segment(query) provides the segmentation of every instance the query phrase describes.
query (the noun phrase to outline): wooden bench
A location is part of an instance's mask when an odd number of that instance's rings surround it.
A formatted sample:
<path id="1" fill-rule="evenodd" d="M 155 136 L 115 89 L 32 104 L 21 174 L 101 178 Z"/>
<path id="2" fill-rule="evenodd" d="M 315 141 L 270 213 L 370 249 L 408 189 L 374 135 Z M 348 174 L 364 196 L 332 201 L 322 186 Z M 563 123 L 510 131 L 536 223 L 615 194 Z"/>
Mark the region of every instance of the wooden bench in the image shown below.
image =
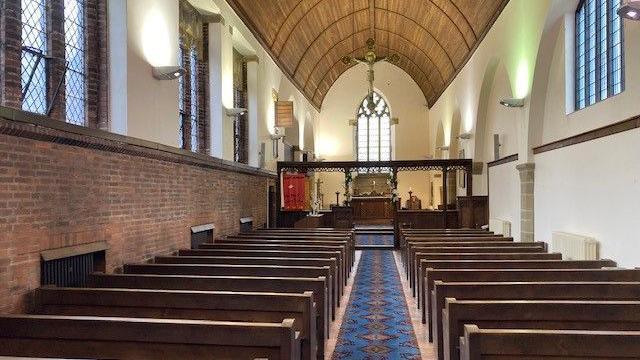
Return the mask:
<path id="1" fill-rule="evenodd" d="M 426 274 L 428 268 L 437 269 L 595 269 L 611 267 L 616 267 L 617 263 L 611 260 L 578 260 L 574 261 L 558 260 L 466 260 L 452 261 L 430 260 L 421 260 L 418 270 L 417 285 L 414 289 L 418 296 L 418 306 L 424 305 L 422 298 L 424 294 L 424 281 Z"/>
<path id="2" fill-rule="evenodd" d="M 443 327 L 443 337 L 436 336 L 438 360 L 460 360 L 459 343 L 459 338 L 464 335 L 464 325 L 471 324 L 484 328 L 497 329 L 520 329 L 622 331 L 640 331 L 640 301 L 546 301 L 542 300 L 524 301 L 507 300 L 503 301 L 471 300 L 458 300 L 451 298 L 447 298 L 445 308 L 442 315 Z"/>
<path id="3" fill-rule="evenodd" d="M 546 244 L 542 243 L 533 243 L 529 246 L 525 245 L 521 245 L 513 246 L 514 243 L 505 243 L 504 245 L 487 247 L 478 246 L 474 247 L 460 247 L 456 246 L 440 247 L 415 247 L 411 248 L 406 262 L 407 264 L 407 277 L 411 280 L 409 274 L 416 272 L 415 254 L 419 252 L 424 253 L 438 254 L 439 253 L 547 253 Z M 415 284 L 410 283 L 410 287 Z"/>
<path id="4" fill-rule="evenodd" d="M 640 281 L 640 270 L 620 269 L 496 269 L 428 269 L 425 282 L 425 296 L 426 304 L 423 304 L 423 309 L 431 309 L 431 296 L 429 295 L 433 289 L 435 281 L 452 282 L 541 282 L 550 281 L 557 282 L 561 281 L 572 282 L 613 282 L 636 282 Z M 430 330 L 435 326 L 441 326 L 434 320 L 434 313 L 430 311 L 427 317 Z"/>
<path id="5" fill-rule="evenodd" d="M 287 319 L 279 323 L 250 323 L 189 320 L 89 317 L 38 315 L 2 315 L 0 319 L 0 355 L 9 356 L 114 359 L 249 359 L 263 358 L 274 359 L 300 359 L 300 336 L 294 330 L 294 319 Z"/>
<path id="6" fill-rule="evenodd" d="M 229 243 L 206 243 L 200 245 L 199 249 L 215 249 L 256 250 L 267 251 L 271 250 L 278 251 L 304 251 L 320 253 L 321 252 L 339 252 L 339 262 L 343 265 L 347 272 L 347 274 L 351 272 L 352 262 L 347 260 L 348 258 L 347 249 L 343 246 L 310 245 L 299 245 L 257 244 Z"/>
<path id="7" fill-rule="evenodd" d="M 403 254 L 403 260 L 405 263 L 409 253 L 409 249 L 414 246 L 419 246 L 422 244 L 428 245 L 431 244 L 450 243 L 454 242 L 475 243 L 496 242 L 503 243 L 513 243 L 513 238 L 509 237 L 481 237 L 457 237 L 445 238 L 437 237 L 415 238 L 411 237 L 406 240 L 402 248 Z"/>
<path id="8" fill-rule="evenodd" d="M 421 234 L 417 233 L 411 234 L 405 234 L 401 235 L 401 243 L 400 241 L 401 248 L 405 248 L 408 242 L 413 241 L 444 241 L 448 239 L 448 241 L 452 241 L 459 238 L 472 239 L 494 238 L 492 239 L 505 238 L 501 235 L 497 235 L 492 233 L 484 232 L 482 233 L 427 233 Z"/>
<path id="9" fill-rule="evenodd" d="M 427 248 L 446 247 L 479 248 L 477 247 L 511 247 L 515 248 L 528 247 L 542 247 L 546 253 L 547 251 L 547 244 L 543 242 L 526 243 L 505 241 L 481 241 L 459 242 L 421 242 L 420 243 L 412 242 L 408 243 L 406 250 L 406 263 L 410 263 L 409 266 L 415 270 L 417 263 L 415 259 L 415 253 Z"/>
<path id="10" fill-rule="evenodd" d="M 571 330 L 508 330 L 482 329 L 474 325 L 466 325 L 464 331 L 464 337 L 461 341 L 462 360 L 503 359 L 604 359 L 610 360 L 617 359 L 640 359 L 640 332 L 589 331 Z"/>
<path id="11" fill-rule="evenodd" d="M 88 287 L 97 288 L 159 289 L 174 290 L 221 291 L 256 292 L 301 293 L 309 291 L 313 292 L 316 307 L 322 326 L 318 326 L 319 337 L 326 339 L 329 333 L 328 302 L 325 278 L 293 278 L 271 277 L 223 276 L 193 276 L 171 275 L 143 275 L 121 274 L 107 274 L 95 273 L 88 276 Z M 323 344 L 318 344 L 318 351 L 323 352 Z"/>
<path id="12" fill-rule="evenodd" d="M 335 279 L 331 277 L 329 266 L 321 267 L 302 267 L 267 265 L 241 265 L 219 264 L 125 264 L 122 271 L 126 274 L 144 274 L 167 275 L 213 276 L 248 276 L 271 277 L 314 278 L 322 278 L 326 281 L 327 297 L 330 303 L 328 316 L 335 320 L 335 311 L 342 287 Z"/>
<path id="13" fill-rule="evenodd" d="M 337 258 L 296 258 L 276 257 L 272 258 L 256 257 L 206 256 L 158 256 L 154 258 L 154 263 L 173 264 L 224 264 L 247 265 L 272 265 L 295 266 L 329 266 L 333 277 L 337 278 L 341 284 L 346 285 L 347 279 L 342 279 L 342 274 L 338 269 Z"/>
<path id="14" fill-rule="evenodd" d="M 635 300 L 640 299 L 640 282 L 478 282 L 474 283 L 458 282 L 449 282 L 435 281 L 434 289 L 431 293 L 431 304 L 430 314 L 434 314 L 433 328 L 429 328 L 429 340 L 438 336 L 442 339 L 442 312 L 445 306 L 445 299 L 450 297 L 460 300 L 626 300 Z"/>
<path id="15" fill-rule="evenodd" d="M 562 260 L 562 253 L 429 253 L 417 252 L 414 254 L 415 270 L 412 276 L 418 276 L 418 267 L 422 259 L 423 260 L 504 260 Z"/>
<path id="16" fill-rule="evenodd" d="M 56 315 L 125 317 L 180 319 L 244 322 L 278 323 L 288 318 L 294 319 L 294 330 L 300 332 L 303 359 L 317 359 L 318 344 L 324 344 L 324 339 L 318 339 L 317 327 L 318 322 L 312 291 L 300 294 L 247 292 L 183 291 L 175 290 L 125 289 L 68 288 L 44 287 L 36 290 L 34 296 L 34 307 L 30 312 L 34 314 Z"/>
<path id="17" fill-rule="evenodd" d="M 349 277 L 350 272 L 340 260 L 340 251 L 289 251 L 267 250 L 228 249 L 183 249 L 175 253 L 179 256 L 196 256 L 200 257 L 205 256 L 221 256 L 244 257 L 255 257 L 272 258 L 276 257 L 297 258 L 313 259 L 314 258 L 337 259 L 338 269 L 344 279 Z"/>
<path id="18" fill-rule="evenodd" d="M 415 246 L 420 246 L 425 245 L 450 243 L 454 242 L 467 243 L 483 243 L 490 242 L 503 244 L 506 243 L 513 243 L 513 238 L 509 237 L 475 237 L 451 238 L 429 237 L 431 238 L 409 238 L 404 244 L 402 251 L 402 256 L 403 264 L 407 267 L 407 260 L 409 259 L 410 249 Z"/>
<path id="19" fill-rule="evenodd" d="M 315 239 L 311 240 L 303 239 L 288 239 L 284 238 L 268 239 L 257 237 L 253 238 L 240 238 L 230 237 L 216 240 L 215 243 L 230 243 L 253 244 L 262 244 L 285 245 L 313 245 L 336 246 L 344 246 L 352 265 L 355 260 L 355 244 L 351 244 L 350 242 L 343 240 L 319 240 Z"/>

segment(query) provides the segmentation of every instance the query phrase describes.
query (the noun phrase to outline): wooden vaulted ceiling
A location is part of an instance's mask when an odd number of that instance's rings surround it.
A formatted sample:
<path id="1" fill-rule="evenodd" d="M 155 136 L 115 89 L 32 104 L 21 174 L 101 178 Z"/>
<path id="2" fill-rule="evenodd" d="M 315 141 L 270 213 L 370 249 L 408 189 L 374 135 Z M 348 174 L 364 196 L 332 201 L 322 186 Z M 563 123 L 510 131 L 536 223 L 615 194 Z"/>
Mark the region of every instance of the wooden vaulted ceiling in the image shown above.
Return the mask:
<path id="1" fill-rule="evenodd" d="M 346 55 L 360 57 L 366 50 L 365 40 L 372 37 L 377 41 L 376 51 L 379 56 L 395 53 L 400 59 L 394 63 L 411 76 L 422 90 L 429 106 L 433 105 L 466 62 L 509 0 L 227 0 L 291 80 L 316 107 L 320 108 L 325 96 L 335 81 L 351 66 L 341 62 L 341 58 Z M 367 79 L 363 71 L 363 82 Z"/>

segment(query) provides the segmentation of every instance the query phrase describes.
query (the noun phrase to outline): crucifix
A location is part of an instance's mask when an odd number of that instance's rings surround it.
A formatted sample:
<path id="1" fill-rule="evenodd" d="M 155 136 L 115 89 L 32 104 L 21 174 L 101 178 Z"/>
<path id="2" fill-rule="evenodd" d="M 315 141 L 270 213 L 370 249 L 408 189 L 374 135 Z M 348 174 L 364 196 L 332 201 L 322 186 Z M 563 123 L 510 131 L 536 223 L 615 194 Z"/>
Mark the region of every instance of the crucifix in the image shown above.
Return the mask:
<path id="1" fill-rule="evenodd" d="M 374 85 L 375 76 L 374 71 L 374 65 L 379 62 L 386 61 L 392 63 L 396 62 L 400 59 L 398 54 L 390 54 L 389 56 L 381 57 L 377 55 L 375 50 L 376 42 L 374 38 L 369 38 L 366 42 L 368 51 L 361 57 L 344 56 L 341 60 L 346 65 L 354 65 L 360 63 L 366 64 L 368 67 L 367 76 L 368 86 L 368 103 L 367 105 L 371 111 L 375 108 L 375 102 L 373 101 Z"/>

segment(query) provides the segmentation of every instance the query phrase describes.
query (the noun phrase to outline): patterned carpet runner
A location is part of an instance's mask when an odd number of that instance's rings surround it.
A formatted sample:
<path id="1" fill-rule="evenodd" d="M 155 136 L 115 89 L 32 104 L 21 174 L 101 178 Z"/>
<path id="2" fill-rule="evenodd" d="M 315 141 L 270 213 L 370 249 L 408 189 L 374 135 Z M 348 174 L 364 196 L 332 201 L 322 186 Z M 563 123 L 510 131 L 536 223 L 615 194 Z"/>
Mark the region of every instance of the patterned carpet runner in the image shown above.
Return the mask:
<path id="1" fill-rule="evenodd" d="M 365 250 L 362 254 L 358 268 L 353 289 L 332 359 L 420 359 L 420 354 L 400 280 L 392 250 Z"/>
<path id="2" fill-rule="evenodd" d="M 364 234 L 356 235 L 356 246 L 371 245 L 377 245 L 394 246 L 394 235 L 386 235 Z"/>

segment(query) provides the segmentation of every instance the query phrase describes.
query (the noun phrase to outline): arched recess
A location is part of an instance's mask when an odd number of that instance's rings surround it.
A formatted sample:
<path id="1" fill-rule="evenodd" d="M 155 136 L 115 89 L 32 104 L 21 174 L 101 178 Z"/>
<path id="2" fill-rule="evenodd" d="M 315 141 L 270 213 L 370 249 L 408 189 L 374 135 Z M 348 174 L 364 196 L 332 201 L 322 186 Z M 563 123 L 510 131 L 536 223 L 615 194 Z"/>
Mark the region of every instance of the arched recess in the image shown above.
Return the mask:
<path id="1" fill-rule="evenodd" d="M 284 140 L 287 144 L 295 146 L 300 146 L 300 126 L 299 111 L 298 107 L 300 106 L 301 102 L 296 100 L 298 99 L 292 95 L 286 100 L 293 101 L 294 113 L 294 120 L 292 126 L 285 129 L 285 136 Z"/>
<path id="2" fill-rule="evenodd" d="M 449 153 L 449 159 L 456 159 L 459 157 L 459 153 L 460 145 L 458 137 L 460 133 L 461 117 L 461 113 L 459 109 L 456 109 L 453 114 L 451 122 L 450 130 Z"/>
<path id="3" fill-rule="evenodd" d="M 473 187 L 474 195 L 486 195 L 488 191 L 486 180 L 487 168 L 487 164 L 488 160 L 485 155 L 485 144 L 488 143 L 492 144 L 492 135 L 487 134 L 487 114 L 490 101 L 495 101 L 491 97 L 495 77 L 499 62 L 497 57 L 490 59 L 485 70 L 483 77 L 478 104 L 474 135 L 473 154 L 468 155 L 477 163 L 482 163 L 482 173 L 473 175 Z"/>
<path id="4" fill-rule="evenodd" d="M 444 147 L 445 137 L 444 127 L 442 122 L 439 122 L 438 127 L 436 134 L 435 146 L 435 158 L 438 159 L 442 159 L 443 157 L 443 152 L 442 148 Z"/>
<path id="5" fill-rule="evenodd" d="M 304 130 L 304 150 L 309 151 L 314 151 L 315 147 L 315 136 L 314 132 L 313 119 L 310 113 L 308 111 L 305 115 Z"/>
<path id="6" fill-rule="evenodd" d="M 483 174 L 474 176 L 474 194 L 488 194 L 487 173 L 487 163 L 496 160 L 494 153 L 494 134 L 498 135 L 500 145 L 498 157 L 501 158 L 519 153 L 518 152 L 520 124 L 521 119 L 518 115 L 519 109 L 506 108 L 500 104 L 499 100 L 514 97 L 505 63 L 497 59 L 493 59 L 487 67 L 481 93 L 481 97 L 478 107 L 478 119 L 475 138 L 476 142 L 474 149 L 474 161 L 483 162 Z"/>
<path id="7" fill-rule="evenodd" d="M 530 110 L 527 134 L 528 148 L 531 149 L 543 143 L 544 121 L 547 115 L 548 89 L 553 82 L 563 81 L 566 87 L 568 85 L 566 79 L 554 78 L 552 68 L 556 55 L 562 54 L 561 49 L 565 49 L 564 14 L 574 12 L 579 2 L 578 0 L 567 1 L 565 0 L 553 0 L 546 18 L 545 25 L 541 38 L 537 53 L 533 79 L 530 103 Z M 567 113 L 566 97 L 562 109 L 556 108 L 548 108 L 555 115 L 562 115 Z M 555 106 L 557 103 L 557 99 L 552 99 L 551 104 Z"/>

